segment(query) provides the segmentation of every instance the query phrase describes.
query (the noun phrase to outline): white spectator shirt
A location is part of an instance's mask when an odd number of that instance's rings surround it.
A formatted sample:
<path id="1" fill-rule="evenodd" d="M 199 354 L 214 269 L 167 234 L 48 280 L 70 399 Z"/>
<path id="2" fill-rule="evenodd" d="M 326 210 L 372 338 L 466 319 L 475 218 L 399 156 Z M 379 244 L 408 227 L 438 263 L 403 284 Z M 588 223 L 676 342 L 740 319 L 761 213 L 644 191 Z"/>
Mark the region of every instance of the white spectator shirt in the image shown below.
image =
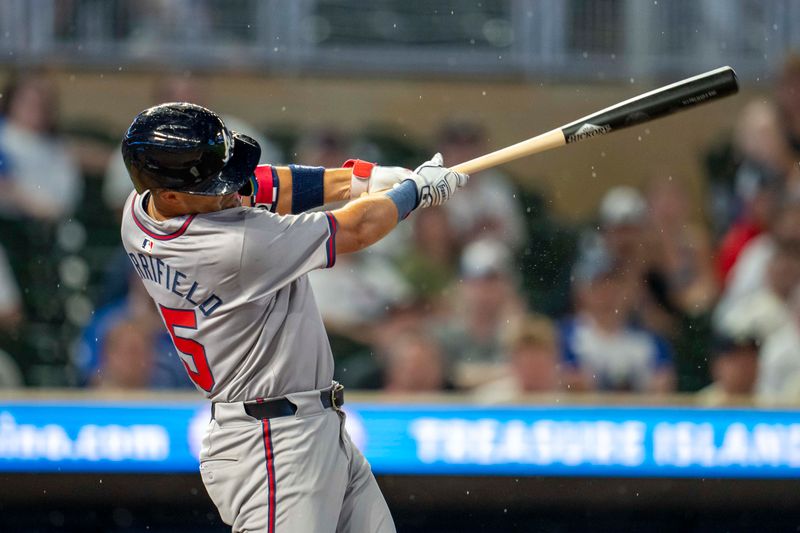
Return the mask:
<path id="1" fill-rule="evenodd" d="M 0 149 L 7 158 L 8 173 L 22 194 L 36 197 L 52 206 L 57 215 L 66 216 L 73 213 L 82 195 L 82 184 L 78 167 L 63 144 L 54 138 L 36 134 L 18 127 L 6 121 L 0 127 Z M 14 207 L 3 204 L 3 210 L 14 212 Z"/>
<path id="2" fill-rule="evenodd" d="M 728 281 L 714 312 L 714 317 L 715 324 L 719 325 L 722 319 L 740 299 L 758 290 L 766 285 L 766 274 L 768 266 L 775 253 L 775 242 L 769 234 L 765 233 L 751 240 L 741 252 L 729 275 Z"/>
<path id="3" fill-rule="evenodd" d="M 758 374 L 755 388 L 758 399 L 762 402 L 769 403 L 795 399 L 792 384 L 800 378 L 800 333 L 796 324 L 792 321 L 788 321 L 782 327 L 767 338 L 759 351 Z"/>

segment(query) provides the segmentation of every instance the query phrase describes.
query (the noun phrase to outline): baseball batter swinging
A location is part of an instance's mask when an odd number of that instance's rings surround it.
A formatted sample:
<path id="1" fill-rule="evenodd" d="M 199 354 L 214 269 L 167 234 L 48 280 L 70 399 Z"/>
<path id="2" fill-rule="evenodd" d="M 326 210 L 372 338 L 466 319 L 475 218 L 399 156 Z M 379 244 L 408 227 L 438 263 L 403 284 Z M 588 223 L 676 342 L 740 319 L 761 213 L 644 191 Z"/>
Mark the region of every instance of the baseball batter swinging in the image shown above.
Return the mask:
<path id="1" fill-rule="evenodd" d="M 442 204 L 469 178 L 445 167 L 439 154 L 413 171 L 350 160 L 341 168 L 259 166 L 260 148 L 252 138 L 227 129 L 216 113 L 188 103 L 170 103 L 149 108 L 136 117 L 122 140 L 123 156 L 135 188 L 126 203 L 121 231 L 123 243 L 133 266 L 156 305 L 193 383 L 212 401 L 212 413 L 199 458 L 202 479 L 223 520 L 236 532 L 390 532 L 395 530 L 389 510 L 366 461 L 344 430 L 343 387 L 333 381 L 333 356 L 306 275 L 312 269 L 332 267 L 337 254 L 358 251 L 378 241 L 415 208 Z M 313 208 L 341 200 L 352 200 L 343 207 L 329 212 L 305 212 Z"/>

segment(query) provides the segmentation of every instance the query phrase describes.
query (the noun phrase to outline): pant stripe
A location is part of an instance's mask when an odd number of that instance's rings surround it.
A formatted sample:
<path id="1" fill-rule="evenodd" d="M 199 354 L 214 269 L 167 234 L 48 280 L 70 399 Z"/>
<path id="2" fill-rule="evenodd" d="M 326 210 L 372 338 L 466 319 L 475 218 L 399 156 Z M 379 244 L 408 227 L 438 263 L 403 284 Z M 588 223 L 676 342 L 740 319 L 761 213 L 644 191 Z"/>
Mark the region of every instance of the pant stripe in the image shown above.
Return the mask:
<path id="1" fill-rule="evenodd" d="M 274 466 L 273 446 L 272 443 L 270 422 L 266 419 L 262 419 L 262 424 L 267 474 L 268 496 L 268 533 L 274 533 L 275 529 L 275 513 L 276 491 L 276 484 Z M 260 397 L 257 401 L 261 403 Z"/>

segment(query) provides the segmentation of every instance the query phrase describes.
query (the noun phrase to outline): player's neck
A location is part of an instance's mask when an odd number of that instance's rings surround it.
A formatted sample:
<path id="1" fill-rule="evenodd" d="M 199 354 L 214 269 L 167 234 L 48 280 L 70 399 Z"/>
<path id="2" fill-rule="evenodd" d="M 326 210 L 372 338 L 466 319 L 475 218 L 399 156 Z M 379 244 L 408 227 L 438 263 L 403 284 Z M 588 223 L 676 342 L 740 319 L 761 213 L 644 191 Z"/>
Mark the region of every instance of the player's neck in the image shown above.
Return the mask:
<path id="1" fill-rule="evenodd" d="M 150 194 L 147 201 L 147 214 L 156 221 L 161 221 L 178 216 L 182 216 L 182 213 L 171 213 L 167 207 L 163 206 L 158 206 L 155 198 L 153 194 Z"/>

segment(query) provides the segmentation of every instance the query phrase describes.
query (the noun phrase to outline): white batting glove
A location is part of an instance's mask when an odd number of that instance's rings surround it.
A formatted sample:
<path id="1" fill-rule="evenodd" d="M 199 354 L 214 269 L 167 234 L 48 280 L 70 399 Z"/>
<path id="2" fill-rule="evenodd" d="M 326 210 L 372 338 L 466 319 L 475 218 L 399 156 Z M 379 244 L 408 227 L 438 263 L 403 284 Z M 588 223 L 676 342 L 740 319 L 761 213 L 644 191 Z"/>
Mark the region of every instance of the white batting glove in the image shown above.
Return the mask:
<path id="1" fill-rule="evenodd" d="M 363 193 L 372 193 L 384 191 L 391 189 L 394 185 L 411 178 L 412 171 L 401 167 L 390 167 L 380 166 L 366 161 L 358 160 L 349 160 L 343 164 L 343 168 L 352 168 L 352 173 L 350 193 L 350 198 L 353 199 L 359 198 Z"/>
<path id="2" fill-rule="evenodd" d="M 443 166 L 443 156 L 437 152 L 431 159 L 418 167 L 409 177 L 417 186 L 417 193 L 418 207 L 424 208 L 443 204 L 455 193 L 456 189 L 463 187 L 467 184 L 469 178 L 467 174 L 460 173 Z"/>

